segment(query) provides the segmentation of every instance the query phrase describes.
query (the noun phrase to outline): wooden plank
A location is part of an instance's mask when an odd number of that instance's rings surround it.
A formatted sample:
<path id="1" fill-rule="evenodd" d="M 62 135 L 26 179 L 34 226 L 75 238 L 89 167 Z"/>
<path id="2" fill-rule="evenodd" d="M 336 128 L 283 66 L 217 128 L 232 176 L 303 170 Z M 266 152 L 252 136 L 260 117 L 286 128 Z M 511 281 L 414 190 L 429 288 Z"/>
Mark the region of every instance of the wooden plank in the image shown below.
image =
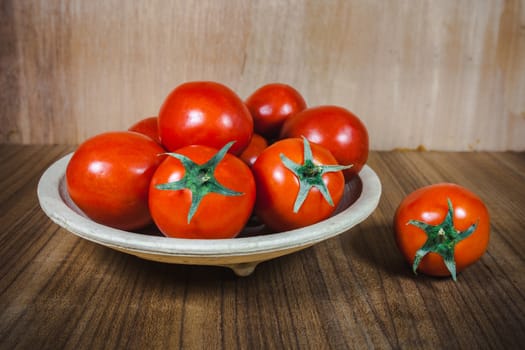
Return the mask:
<path id="1" fill-rule="evenodd" d="M 99 132 L 126 128 L 141 118 L 157 114 L 163 100 L 176 85 L 189 80 L 215 80 L 228 85 L 244 98 L 261 85 L 273 81 L 290 83 L 303 93 L 309 105 L 336 104 L 350 109 L 363 119 L 370 132 L 372 148 L 376 150 L 425 147 L 430 150 L 525 150 L 525 6 L 522 0 L 411 1 L 399 0 L 385 1 L 253 1 L 231 0 L 130 2 L 121 0 L 71 1 L 7 1 L 3 4 L 1 62 L 2 70 L 7 72 L 0 81 L 1 120 L 0 142 L 21 143 L 78 143 Z"/>
<path id="2" fill-rule="evenodd" d="M 39 208 L 36 196 L 36 183 L 44 169 L 56 159 L 72 150 L 71 146 L 28 146 L 2 145 L 0 167 L 2 196 L 0 244 L 0 348 L 140 348 L 159 349 L 189 347 L 228 349 L 237 348 L 448 348 L 523 348 L 525 344 L 525 247 L 522 237 L 525 202 L 525 153 L 372 152 L 369 163 L 382 180 L 383 192 L 378 209 L 364 222 L 346 233 L 300 252 L 260 264 L 253 275 L 240 279 L 227 269 L 163 264 L 143 260 L 82 240 L 53 224 Z M 469 188 L 485 200 L 491 215 L 491 239 L 488 250 L 481 260 L 458 275 L 458 281 L 413 274 L 395 247 L 392 229 L 392 218 L 397 205 L 406 194 L 421 186 L 442 181 L 454 182 Z"/>

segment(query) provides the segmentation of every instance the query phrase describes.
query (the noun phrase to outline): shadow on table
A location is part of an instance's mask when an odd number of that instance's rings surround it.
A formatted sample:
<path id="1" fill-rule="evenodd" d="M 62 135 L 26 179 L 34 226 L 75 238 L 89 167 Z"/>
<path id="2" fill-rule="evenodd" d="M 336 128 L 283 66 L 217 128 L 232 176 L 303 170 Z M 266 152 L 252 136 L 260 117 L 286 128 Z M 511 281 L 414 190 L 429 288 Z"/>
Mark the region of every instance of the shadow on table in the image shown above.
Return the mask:
<path id="1" fill-rule="evenodd" d="M 343 248 L 346 254 L 359 260 L 371 266 L 393 275 L 408 277 L 412 275 L 409 267 L 399 252 L 394 239 L 393 230 L 390 225 L 383 224 L 371 218 L 369 220 L 353 228 L 351 231 L 344 234 L 340 237 Z"/>
<path id="2" fill-rule="evenodd" d="M 92 263 L 97 265 L 99 270 L 106 270 L 106 273 L 114 274 L 116 278 L 130 278 L 130 275 L 140 279 L 143 278 L 150 280 L 161 281 L 173 283 L 185 283 L 190 280 L 194 283 L 213 283 L 219 281 L 235 280 L 237 278 L 231 269 L 221 267 L 192 265 L 172 264 L 153 261 L 140 258 L 133 255 L 122 253 L 106 247 L 97 245 L 94 249 L 93 253 L 91 257 Z M 114 268 L 107 265 L 114 265 Z M 117 275 L 122 274 L 122 276 Z"/>

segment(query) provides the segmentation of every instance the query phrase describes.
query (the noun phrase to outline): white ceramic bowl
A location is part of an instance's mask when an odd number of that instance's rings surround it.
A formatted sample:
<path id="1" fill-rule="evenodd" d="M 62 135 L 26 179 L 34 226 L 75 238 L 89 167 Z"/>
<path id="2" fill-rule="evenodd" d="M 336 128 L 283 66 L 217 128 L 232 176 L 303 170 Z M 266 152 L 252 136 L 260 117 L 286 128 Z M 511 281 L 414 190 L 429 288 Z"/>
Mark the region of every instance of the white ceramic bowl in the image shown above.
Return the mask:
<path id="1" fill-rule="evenodd" d="M 381 183 L 375 172 L 368 165 L 362 169 L 357 180 L 347 184 L 342 202 L 333 216 L 319 223 L 298 229 L 277 233 L 254 235 L 253 234 L 230 239 L 187 239 L 171 238 L 150 234 L 129 232 L 112 228 L 96 223 L 85 216 L 71 200 L 65 187 L 65 170 L 72 153 L 58 160 L 45 171 L 39 182 L 37 191 L 40 205 L 50 219 L 67 230 L 80 237 L 105 246 L 149 260 L 169 263 L 223 266 L 231 268 L 238 276 L 246 276 L 251 274 L 260 262 L 295 252 L 347 231 L 367 218 L 377 207 L 381 193 Z"/>

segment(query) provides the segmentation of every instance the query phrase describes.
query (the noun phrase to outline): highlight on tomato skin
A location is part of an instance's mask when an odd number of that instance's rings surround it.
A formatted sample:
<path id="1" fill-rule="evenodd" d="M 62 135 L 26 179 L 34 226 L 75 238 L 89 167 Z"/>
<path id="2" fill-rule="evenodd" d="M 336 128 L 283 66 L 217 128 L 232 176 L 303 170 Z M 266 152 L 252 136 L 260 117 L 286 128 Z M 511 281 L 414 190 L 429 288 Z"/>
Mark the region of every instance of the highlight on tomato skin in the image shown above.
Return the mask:
<path id="1" fill-rule="evenodd" d="M 79 146 L 68 163 L 65 176 L 67 190 L 73 202 L 92 220 L 107 226 L 124 230 L 133 230 L 142 228 L 152 223 L 148 205 L 148 196 L 149 184 L 154 172 L 164 158 L 158 155 L 163 153 L 164 149 L 149 137 L 132 131 L 119 131 L 102 133 L 86 140 Z"/>
<path id="2" fill-rule="evenodd" d="M 455 281 L 457 274 L 480 259 L 488 248 L 490 233 L 490 225 L 489 212 L 482 200 L 475 194 L 469 190 L 456 184 L 448 183 L 439 183 L 420 188 L 406 196 L 401 202 L 396 210 L 394 217 L 394 231 L 396 244 L 405 260 L 411 265 L 414 272 L 419 272 L 433 276 L 451 276 Z"/>
<path id="3" fill-rule="evenodd" d="M 163 146 L 170 152 L 189 145 L 201 145 L 219 149 L 231 141 L 235 141 L 229 152 L 238 156 L 248 145 L 253 133 L 253 120 L 247 107 L 237 94 L 227 86 L 216 82 L 208 81 L 193 81 L 181 84 L 171 91 L 162 104 L 158 116 L 158 123 L 160 138 Z"/>

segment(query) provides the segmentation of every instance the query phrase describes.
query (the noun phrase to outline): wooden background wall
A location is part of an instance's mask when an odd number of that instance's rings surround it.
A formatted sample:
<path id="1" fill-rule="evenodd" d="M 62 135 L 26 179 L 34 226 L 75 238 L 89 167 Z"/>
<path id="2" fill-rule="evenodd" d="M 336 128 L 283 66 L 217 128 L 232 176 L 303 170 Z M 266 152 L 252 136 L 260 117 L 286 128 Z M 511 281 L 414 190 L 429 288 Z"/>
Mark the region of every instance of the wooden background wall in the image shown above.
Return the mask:
<path id="1" fill-rule="evenodd" d="M 98 132 L 125 128 L 141 118 L 156 114 L 164 98 L 177 84 L 190 80 L 215 80 L 228 85 L 244 98 L 262 84 L 275 81 L 291 84 L 303 93 L 309 105 L 338 104 L 355 112 L 367 124 L 373 150 L 423 147 L 438 150 L 525 150 L 525 3 L 519 0 L 251 0 L 177 0 L 135 1 L 119 0 L 71 1 L 1 0 L 0 63 L 1 143 L 77 143 Z"/>

